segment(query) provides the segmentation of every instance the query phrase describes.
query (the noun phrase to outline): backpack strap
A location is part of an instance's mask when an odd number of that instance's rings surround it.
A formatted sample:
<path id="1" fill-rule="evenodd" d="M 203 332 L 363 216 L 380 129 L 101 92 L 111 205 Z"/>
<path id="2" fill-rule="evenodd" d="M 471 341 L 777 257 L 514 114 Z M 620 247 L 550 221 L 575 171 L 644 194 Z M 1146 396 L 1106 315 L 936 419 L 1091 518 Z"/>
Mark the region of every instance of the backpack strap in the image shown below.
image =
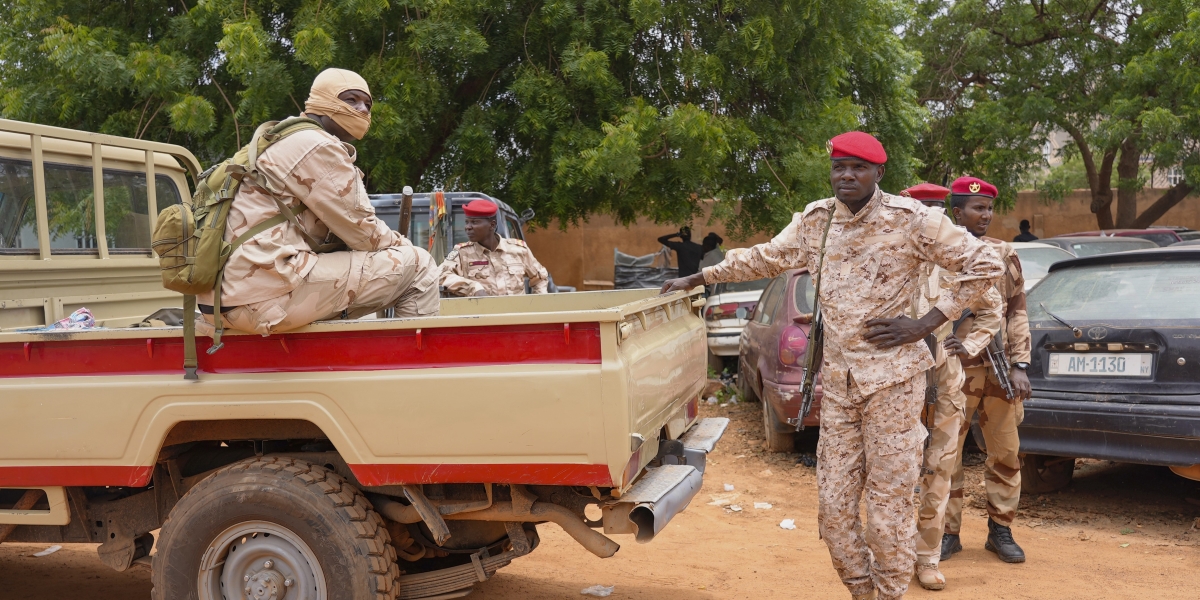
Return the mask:
<path id="1" fill-rule="evenodd" d="M 183 317 L 184 349 L 184 367 L 186 380 L 198 380 L 197 370 L 198 364 L 195 341 L 196 295 L 184 295 Z"/>

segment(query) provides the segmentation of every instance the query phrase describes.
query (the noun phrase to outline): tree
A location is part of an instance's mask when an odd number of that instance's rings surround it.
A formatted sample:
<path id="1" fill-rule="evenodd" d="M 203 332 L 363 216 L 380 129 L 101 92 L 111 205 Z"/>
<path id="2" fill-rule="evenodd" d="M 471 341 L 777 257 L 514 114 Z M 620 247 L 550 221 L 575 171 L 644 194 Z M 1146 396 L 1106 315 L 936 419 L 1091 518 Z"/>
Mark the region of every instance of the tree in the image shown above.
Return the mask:
<path id="1" fill-rule="evenodd" d="M 359 145 L 362 166 L 372 191 L 394 191 L 406 183 L 419 188 L 470 189 L 492 192 L 520 208 L 535 207 L 543 224 L 556 217 L 568 223 L 606 212 L 627 223 L 642 215 L 659 222 L 687 223 L 699 215 L 698 199 L 718 198 L 717 215 L 740 234 L 777 229 L 807 202 L 829 195 L 825 141 L 844 130 L 863 129 L 879 134 L 891 157 L 886 185 L 892 190 L 910 182 L 915 166 L 911 158 L 922 115 L 908 84 L 918 65 L 894 31 L 909 16 L 896 0 L 508 0 L 397 0 L 125 0 L 0 0 L 0 112 L 12 118 L 182 143 L 208 163 L 230 154 L 262 121 L 299 113 L 313 75 L 329 65 L 354 69 L 366 76 L 376 100 L 371 131 Z"/>
<path id="2" fill-rule="evenodd" d="M 1013 0 L 921 1 L 910 37 L 926 58 L 915 84 L 922 101 L 935 117 L 922 155 L 928 176 L 974 171 L 997 179 L 1009 201 L 1023 176 L 1046 165 L 1040 150 L 1051 131 L 1064 131 L 1072 137 L 1065 156 L 1082 160 L 1099 228 L 1146 227 L 1193 191 L 1200 180 L 1200 123 L 1196 109 L 1200 69 L 1194 49 L 1200 38 L 1200 13 L 1189 0 L 1072 0 L 1020 2 Z M 1155 169 L 1182 166 L 1186 177 L 1138 215 L 1136 194 L 1145 186 L 1143 159 L 1149 159 Z M 1115 197 L 1117 206 L 1115 219 L 1111 208 Z M 1050 193 L 1061 197 L 1062 189 Z"/>

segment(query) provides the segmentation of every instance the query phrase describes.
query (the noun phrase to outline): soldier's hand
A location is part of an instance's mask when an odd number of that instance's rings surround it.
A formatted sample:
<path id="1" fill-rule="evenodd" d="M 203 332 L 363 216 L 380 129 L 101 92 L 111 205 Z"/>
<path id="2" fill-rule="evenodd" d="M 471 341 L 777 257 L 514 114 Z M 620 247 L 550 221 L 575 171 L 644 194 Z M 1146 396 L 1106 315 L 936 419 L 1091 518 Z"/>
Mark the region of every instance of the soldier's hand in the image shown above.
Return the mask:
<path id="1" fill-rule="evenodd" d="M 1025 371 L 1015 367 L 1010 367 L 1009 380 L 1018 399 L 1023 400 L 1028 399 L 1031 395 L 1031 384 Z"/>
<path id="2" fill-rule="evenodd" d="M 943 342 L 943 346 L 949 355 L 955 355 L 964 358 L 969 358 L 969 355 L 962 343 L 955 335 L 951 335 Z"/>
<path id="3" fill-rule="evenodd" d="M 665 282 L 661 289 L 660 293 L 664 294 L 679 291 L 689 291 L 696 287 L 704 285 L 703 273 L 697 273 L 686 277 L 671 279 Z"/>
<path id="4" fill-rule="evenodd" d="M 873 319 L 865 323 L 867 331 L 864 336 L 869 342 L 882 349 L 890 348 L 919 341 L 929 333 L 930 329 L 920 321 L 905 317 L 898 317 L 889 319 Z"/>
<path id="5" fill-rule="evenodd" d="M 475 293 L 474 296 L 477 297 L 482 297 L 491 296 L 491 295 L 488 291 L 484 289 L 481 289 Z"/>

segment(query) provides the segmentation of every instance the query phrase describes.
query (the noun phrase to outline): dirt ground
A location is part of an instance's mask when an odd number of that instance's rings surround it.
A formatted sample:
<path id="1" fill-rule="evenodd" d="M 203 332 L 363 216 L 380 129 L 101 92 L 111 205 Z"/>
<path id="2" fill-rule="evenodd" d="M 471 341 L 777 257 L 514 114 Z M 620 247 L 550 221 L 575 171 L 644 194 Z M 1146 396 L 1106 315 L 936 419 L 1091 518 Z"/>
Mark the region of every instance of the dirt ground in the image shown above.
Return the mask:
<path id="1" fill-rule="evenodd" d="M 628 536 L 615 537 L 624 546 L 614 558 L 602 560 L 589 554 L 553 525 L 541 525 L 542 545 L 532 554 L 508 566 L 469 597 L 478 600 L 533 600 L 583 597 L 580 590 L 598 584 L 616 586 L 611 599 L 738 599 L 849 598 L 833 571 L 826 548 L 816 534 L 815 469 L 804 465 L 815 447 L 812 439 L 800 443 L 801 454 L 775 455 L 763 454 L 759 404 L 746 403 L 704 409 L 705 413 L 732 417 L 730 429 L 710 459 L 702 493 L 650 544 L 638 545 Z M 943 592 L 926 592 L 913 581 L 909 598 L 1059 599 L 1064 598 L 1198 598 L 1195 575 L 1200 569 L 1200 484 L 1179 478 L 1166 469 L 1089 460 L 1078 466 L 1073 484 L 1064 492 L 1023 498 L 1014 536 L 1027 552 L 1028 563 L 1008 566 L 983 549 L 987 521 L 982 502 L 981 465 L 969 466 L 968 505 L 963 534 L 964 551 L 942 565 L 950 584 Z M 118 600 L 149 598 L 149 571 L 114 572 L 101 565 L 91 545 L 70 545 L 46 558 L 31 557 L 46 545 L 0 544 L 0 600 L 79 598 Z M 740 512 L 709 504 L 726 483 L 734 485 Z M 780 529 L 782 519 L 795 519 L 796 530 Z M 771 509 L 754 509 L 754 502 L 771 503 Z"/>

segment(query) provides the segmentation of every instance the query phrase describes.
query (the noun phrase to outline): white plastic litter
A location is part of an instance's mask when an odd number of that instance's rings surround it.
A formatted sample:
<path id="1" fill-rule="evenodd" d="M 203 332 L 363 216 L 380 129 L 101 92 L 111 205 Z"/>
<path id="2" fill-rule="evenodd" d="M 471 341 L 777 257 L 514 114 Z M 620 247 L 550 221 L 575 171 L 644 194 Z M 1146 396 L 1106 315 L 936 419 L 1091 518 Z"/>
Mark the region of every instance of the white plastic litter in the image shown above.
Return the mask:
<path id="1" fill-rule="evenodd" d="M 714 396 L 709 396 L 706 400 L 707 404 L 716 404 L 718 403 L 718 399 Z"/>
<path id="2" fill-rule="evenodd" d="M 615 586 L 594 585 L 581 591 L 581 595 L 586 595 L 598 597 L 607 597 L 611 595 L 614 590 Z"/>
<path id="3" fill-rule="evenodd" d="M 37 557 L 44 557 L 54 553 L 62 549 L 62 545 L 53 545 L 42 551 L 33 554 L 32 556 Z"/>
<path id="4" fill-rule="evenodd" d="M 724 491 L 728 492 L 732 492 L 736 489 L 735 488 L 733 484 L 725 483 L 724 486 Z"/>
<path id="5" fill-rule="evenodd" d="M 730 504 L 741 495 L 737 493 L 729 493 L 725 494 L 719 494 L 709 495 L 712 501 L 707 504 L 720 507 L 722 506 L 726 506 Z"/>
<path id="6" fill-rule="evenodd" d="M 762 509 L 764 510 L 772 508 L 772 504 L 765 502 L 754 502 L 754 509 Z"/>
<path id="7" fill-rule="evenodd" d="M 781 521 L 780 526 L 782 529 L 789 530 L 795 530 L 796 528 L 795 524 L 793 519 L 785 519 Z"/>
<path id="8" fill-rule="evenodd" d="M 728 508 L 731 512 L 740 512 L 743 510 L 741 506 L 735 504 L 733 505 L 729 505 Z"/>

